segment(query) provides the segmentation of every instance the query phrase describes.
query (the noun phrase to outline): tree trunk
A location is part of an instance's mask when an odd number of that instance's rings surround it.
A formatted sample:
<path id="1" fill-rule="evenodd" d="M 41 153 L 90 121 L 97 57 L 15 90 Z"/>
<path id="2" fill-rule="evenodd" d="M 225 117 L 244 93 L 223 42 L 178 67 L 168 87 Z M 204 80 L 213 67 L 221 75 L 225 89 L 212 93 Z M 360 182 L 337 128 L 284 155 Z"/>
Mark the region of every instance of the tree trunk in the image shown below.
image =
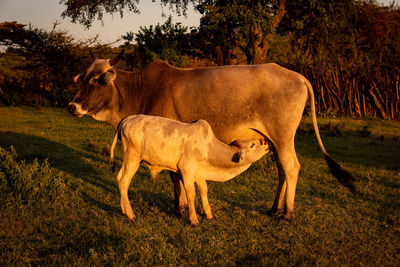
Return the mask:
<path id="1" fill-rule="evenodd" d="M 221 46 L 216 46 L 215 48 L 216 58 L 216 62 L 218 66 L 227 65 L 231 65 L 231 50 L 226 48 L 224 48 Z"/>
<path id="2" fill-rule="evenodd" d="M 267 53 L 270 47 L 270 43 L 273 37 L 273 32 L 267 33 L 264 37 L 261 29 L 260 24 L 255 24 L 252 29 L 253 51 L 253 58 L 252 60 L 253 64 L 261 64 L 265 63 L 267 57 Z M 271 23 L 271 27 L 274 31 L 278 26 L 287 12 L 285 8 L 286 6 L 286 0 L 280 0 L 278 8 L 276 14 L 275 14 Z"/>
<path id="3" fill-rule="evenodd" d="M 216 62 L 218 66 L 224 65 L 223 64 L 223 56 L 222 47 L 220 46 L 216 46 L 215 48 L 216 58 Z"/>

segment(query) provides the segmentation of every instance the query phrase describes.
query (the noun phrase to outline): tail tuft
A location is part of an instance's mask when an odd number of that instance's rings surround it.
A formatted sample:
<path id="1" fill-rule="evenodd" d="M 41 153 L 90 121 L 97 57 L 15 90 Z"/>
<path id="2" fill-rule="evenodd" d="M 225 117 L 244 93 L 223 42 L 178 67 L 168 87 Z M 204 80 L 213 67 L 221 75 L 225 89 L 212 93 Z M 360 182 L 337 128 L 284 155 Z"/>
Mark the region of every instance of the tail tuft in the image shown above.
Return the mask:
<path id="1" fill-rule="evenodd" d="M 349 190 L 354 194 L 352 195 L 356 195 L 356 190 L 355 183 L 354 185 L 355 180 L 354 176 L 342 167 L 333 159 L 327 154 L 324 154 L 325 159 L 332 173 L 338 180 L 341 184 L 349 188 Z"/>

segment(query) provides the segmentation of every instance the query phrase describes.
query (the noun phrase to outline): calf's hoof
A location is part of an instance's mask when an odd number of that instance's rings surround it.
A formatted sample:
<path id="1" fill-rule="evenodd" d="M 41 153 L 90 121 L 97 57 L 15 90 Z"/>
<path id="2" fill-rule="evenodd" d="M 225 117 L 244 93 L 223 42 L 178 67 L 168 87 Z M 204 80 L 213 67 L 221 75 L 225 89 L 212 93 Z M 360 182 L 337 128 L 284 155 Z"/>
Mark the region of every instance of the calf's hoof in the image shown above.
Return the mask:
<path id="1" fill-rule="evenodd" d="M 213 219 L 213 215 L 206 215 L 206 218 L 209 220 Z"/>
<path id="2" fill-rule="evenodd" d="M 129 220 L 134 220 L 136 217 L 134 213 L 132 212 L 134 211 L 129 211 L 124 213 L 127 217 Z"/>
<path id="3" fill-rule="evenodd" d="M 127 215 L 127 218 L 131 221 L 135 220 L 136 218 L 136 216 L 134 215 Z"/>
<path id="4" fill-rule="evenodd" d="M 194 227 L 195 228 L 199 226 L 199 222 L 198 221 L 196 222 L 191 222 L 191 227 Z"/>
<path id="5" fill-rule="evenodd" d="M 293 216 L 292 214 L 285 214 L 283 215 L 278 219 L 282 222 L 286 222 L 288 223 L 292 220 Z"/>
<path id="6" fill-rule="evenodd" d="M 282 209 L 278 209 L 272 208 L 266 213 L 270 216 L 273 217 L 278 217 L 280 213 L 281 214 L 282 213 Z"/>

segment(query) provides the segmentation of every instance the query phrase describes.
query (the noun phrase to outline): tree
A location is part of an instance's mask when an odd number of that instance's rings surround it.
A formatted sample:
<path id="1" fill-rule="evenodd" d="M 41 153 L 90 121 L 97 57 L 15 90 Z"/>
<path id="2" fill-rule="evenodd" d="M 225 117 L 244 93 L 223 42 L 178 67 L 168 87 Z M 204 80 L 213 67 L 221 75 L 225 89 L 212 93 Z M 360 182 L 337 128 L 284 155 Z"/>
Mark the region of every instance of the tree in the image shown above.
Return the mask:
<path id="1" fill-rule="evenodd" d="M 400 45 L 400 15 L 399 8 L 393 5 L 388 7 L 380 6 L 374 1 L 335 0 L 319 1 L 301 0 L 291 1 L 287 0 L 287 15 L 281 23 L 278 32 L 291 37 L 291 57 L 278 63 L 303 74 L 313 83 L 317 104 L 321 110 L 331 109 L 361 117 L 378 117 L 397 119 L 400 115 L 399 85 Z"/>
<path id="2" fill-rule="evenodd" d="M 5 86 L 1 85 L 0 91 L 2 100 L 5 104 L 33 103 L 38 104 L 43 104 L 45 99 L 52 102 L 57 105 L 61 105 L 66 104 L 70 97 L 67 89 L 71 86 L 72 77 L 82 70 L 82 65 L 87 65 L 89 61 L 82 48 L 85 44 L 75 42 L 73 38 L 65 32 L 56 30 L 56 24 L 52 31 L 47 31 L 14 22 L 4 22 L 0 24 L 0 45 L 7 52 L 0 55 L 0 71 Z M 86 61 L 87 63 L 81 64 Z"/>
<path id="3" fill-rule="evenodd" d="M 104 13 L 112 14 L 119 13 L 122 18 L 125 11 L 136 13 L 140 13 L 138 6 L 140 0 L 95 0 L 97 1 L 89 0 L 60 0 L 60 4 L 64 4 L 66 7 L 62 14 L 63 17 L 70 17 L 73 23 L 78 22 L 88 28 L 92 25 L 94 19 L 102 20 Z M 196 2 L 196 0 L 160 0 L 161 4 L 165 6 L 169 4 L 169 8 L 180 14 L 186 15 L 186 11 L 189 4 L 189 2 Z M 155 3 L 155 0 L 151 1 Z"/>
<path id="4" fill-rule="evenodd" d="M 86 0 L 61 0 L 59 4 L 63 4 L 66 6 L 66 10 L 63 10 L 62 17 L 70 17 L 73 23 L 78 22 L 85 26 L 89 28 L 96 17 L 100 20 L 102 20 L 104 13 L 114 14 L 115 13 L 119 13 L 122 18 L 124 10 L 128 10 L 135 13 L 139 13 L 137 6 L 140 0 L 102 0 L 98 1 Z"/>
<path id="5" fill-rule="evenodd" d="M 178 65 L 182 65 L 184 60 L 184 56 L 191 53 L 192 48 L 191 47 L 190 35 L 188 33 L 188 28 L 183 26 L 179 23 L 173 24 L 171 15 L 163 24 L 152 25 L 148 27 L 140 27 L 138 33 L 129 32 L 122 38 L 127 41 L 124 46 L 128 46 L 133 40 L 137 41 L 134 45 L 134 53 L 133 57 L 139 58 L 136 63 L 139 68 L 143 65 L 147 65 L 157 58 L 165 60 L 171 61 Z"/>
<path id="6" fill-rule="evenodd" d="M 305 54 L 325 61 L 334 62 L 340 57 L 350 60 L 354 59 L 356 46 L 357 30 L 355 26 L 355 20 L 357 16 L 355 2 L 354 0 L 329 0 L 323 1 L 301 0 L 288 0 L 286 5 L 287 9 L 287 14 L 278 28 L 278 32 L 282 35 L 288 34 L 292 40 L 292 47 L 300 48 Z M 326 57 L 330 57 L 329 61 Z"/>
<path id="7" fill-rule="evenodd" d="M 230 1 L 224 0 L 161 0 L 161 4 L 170 8 L 176 12 L 185 14 L 189 4 L 195 5 L 197 11 L 204 15 L 201 21 L 200 31 L 203 31 L 202 35 L 210 39 L 212 44 L 216 49 L 217 57 L 224 57 L 224 64 L 230 64 L 230 51 L 235 47 L 239 47 L 246 55 L 248 63 L 264 63 L 275 30 L 286 13 L 286 0 L 273 0 L 269 1 L 261 0 L 234 0 Z M 65 4 L 68 8 L 61 14 L 65 17 L 71 17 L 73 23 L 77 21 L 89 27 L 95 18 L 102 19 L 104 13 L 108 13 L 112 14 L 118 12 L 122 16 L 125 9 L 139 14 L 137 6 L 140 0 L 101 0 L 97 1 L 83 0 L 61 0 L 61 3 Z"/>
<path id="8" fill-rule="evenodd" d="M 241 0 L 225 1 L 227 0 L 217 0 L 213 1 L 202 1 L 196 8 L 203 16 L 201 19 L 200 30 L 206 34 L 216 48 L 217 55 L 222 54 L 224 64 L 229 64 L 230 60 L 231 52 L 229 52 L 238 46 L 246 56 L 248 64 L 259 64 L 265 62 L 272 38 L 277 27 L 286 13 L 286 0 L 263 1 Z"/>

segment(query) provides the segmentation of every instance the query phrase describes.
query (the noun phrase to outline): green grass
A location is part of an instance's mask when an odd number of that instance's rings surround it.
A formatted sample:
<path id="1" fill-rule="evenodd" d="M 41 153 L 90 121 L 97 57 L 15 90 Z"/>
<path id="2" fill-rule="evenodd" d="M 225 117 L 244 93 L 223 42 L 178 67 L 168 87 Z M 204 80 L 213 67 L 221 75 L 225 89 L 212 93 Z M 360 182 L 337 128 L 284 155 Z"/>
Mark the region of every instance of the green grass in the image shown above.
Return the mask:
<path id="1" fill-rule="evenodd" d="M 325 147 L 331 155 L 356 176 L 359 193 L 355 198 L 331 176 L 319 150 L 314 135 L 310 133 L 311 119 L 305 118 L 296 139 L 296 149 L 302 166 L 297 187 L 294 220 L 287 224 L 266 215 L 275 195 L 277 181 L 276 168 L 262 168 L 258 163 L 235 179 L 225 183 L 209 182 L 209 197 L 215 219 L 207 220 L 201 208 L 199 195 L 196 200 L 200 223 L 200 227 L 192 228 L 186 215 L 181 219 L 171 215 L 173 204 L 173 186 L 166 171 L 154 182 L 145 168 L 140 168 L 131 184 L 129 195 L 137 219 L 131 222 L 121 215 L 118 191 L 114 174 L 109 170 L 107 150 L 111 143 L 114 133 L 111 127 L 87 117 L 73 118 L 63 109 L 49 108 L 39 109 L 23 107 L 0 107 L 0 146 L 9 163 L 0 162 L 0 180 L 5 182 L 18 176 L 18 190 L 6 182 L 0 183 L 0 265 L 126 265 L 130 264 L 167 265 L 304 265 L 367 265 L 400 266 L 400 123 L 380 120 L 358 120 L 347 118 L 321 118 L 319 122 Z M 121 164 L 121 148 L 118 144 L 117 163 Z M 371 133 L 367 137 L 361 137 L 363 129 Z M 17 154 L 12 156 L 9 148 L 12 144 Z M 53 183 L 48 177 L 55 177 Z"/>

